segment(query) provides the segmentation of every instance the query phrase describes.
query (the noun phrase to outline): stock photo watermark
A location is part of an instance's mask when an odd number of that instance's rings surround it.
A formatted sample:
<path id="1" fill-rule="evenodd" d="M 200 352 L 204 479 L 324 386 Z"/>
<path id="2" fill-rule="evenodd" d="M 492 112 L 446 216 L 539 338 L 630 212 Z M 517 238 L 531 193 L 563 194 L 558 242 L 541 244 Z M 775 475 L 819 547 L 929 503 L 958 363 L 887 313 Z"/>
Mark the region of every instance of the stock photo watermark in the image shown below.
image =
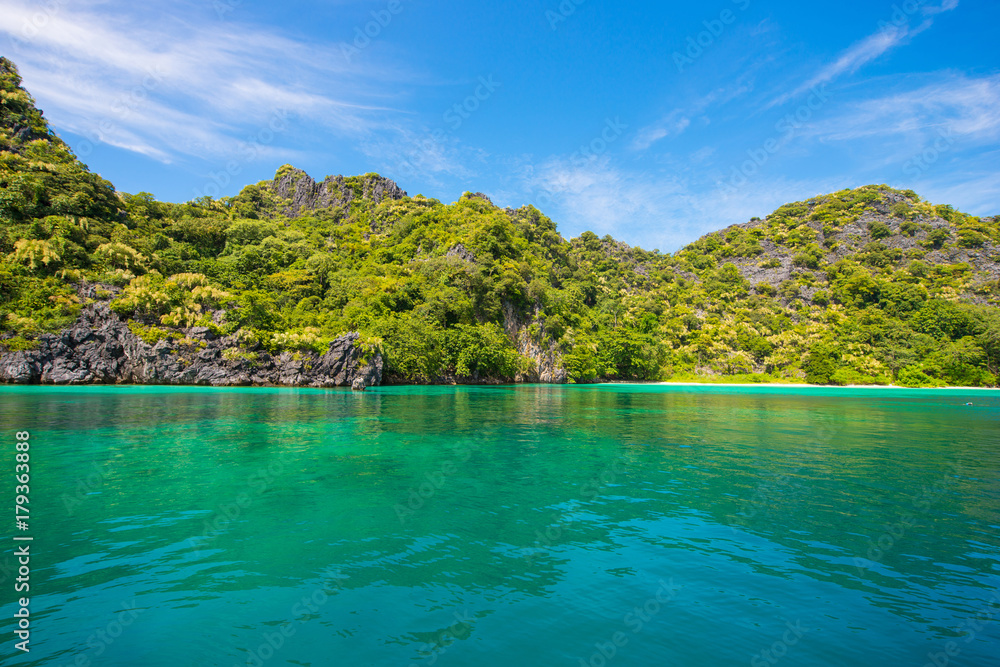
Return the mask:
<path id="1" fill-rule="evenodd" d="M 778 499 L 788 501 L 798 497 L 804 492 L 804 486 L 798 482 L 795 476 L 791 473 L 771 476 L 758 484 L 749 500 L 741 509 L 738 515 L 733 517 L 734 521 L 729 523 L 731 530 L 735 534 L 737 525 L 745 526 Z"/>
<path id="2" fill-rule="evenodd" d="M 297 632 L 299 627 L 307 623 L 339 592 L 343 589 L 343 581 L 348 578 L 339 570 L 328 569 L 322 576 L 318 585 L 309 593 L 293 604 L 289 610 L 290 621 L 284 622 L 272 632 L 264 632 L 260 634 L 261 642 L 255 648 L 245 650 L 246 659 L 244 663 L 234 663 L 233 667 L 261 667 L 275 656 Z"/>
<path id="3" fill-rule="evenodd" d="M 871 544 L 866 553 L 866 558 L 854 557 L 854 563 L 859 575 L 863 574 L 881 561 L 905 536 L 908 530 L 917 525 L 919 515 L 926 515 L 951 487 L 963 470 L 959 465 L 953 464 L 949 471 L 945 473 L 930 487 L 922 487 L 920 492 L 911 498 L 911 511 L 900 513 L 898 521 L 892 524 L 884 524 L 882 533 L 876 538 L 868 538 Z"/>
<path id="4" fill-rule="evenodd" d="M 479 84 L 471 95 L 467 96 L 461 103 L 456 103 L 443 114 L 443 119 L 450 127 L 454 131 L 460 128 L 464 120 L 470 118 L 472 114 L 480 108 L 481 103 L 489 99 L 502 84 L 493 80 L 493 74 L 487 77 L 479 76 Z"/>
<path id="5" fill-rule="evenodd" d="M 92 154 L 96 144 L 108 143 L 108 138 L 119 131 L 119 123 L 124 121 L 134 112 L 148 102 L 151 93 L 162 84 L 168 72 L 158 64 L 146 70 L 145 74 L 139 81 L 119 95 L 111 102 L 109 114 L 81 133 L 85 137 L 72 148 L 80 158 L 85 158 Z M 43 30 L 47 28 L 57 13 L 67 3 L 63 0 L 43 4 L 30 18 L 25 19 L 20 32 L 20 37 L 12 36 L 11 41 L 14 48 L 19 50 L 23 42 L 30 42 Z"/>
<path id="6" fill-rule="evenodd" d="M 607 118 L 604 126 L 597 136 L 579 147 L 570 157 L 570 162 L 577 167 L 584 166 L 605 153 L 611 144 L 621 137 L 624 132 L 629 126 L 621 121 L 620 116 L 613 119 Z"/>
<path id="7" fill-rule="evenodd" d="M 453 615 L 455 623 L 437 633 L 432 641 L 423 643 L 417 651 L 427 655 L 418 663 L 410 663 L 409 667 L 420 667 L 424 665 L 430 666 L 436 663 L 440 656 L 444 655 L 455 641 L 467 639 L 471 636 L 475 620 L 466 608 L 461 615 L 455 611 Z"/>
<path id="8" fill-rule="evenodd" d="M 545 18 L 550 27 L 553 31 L 557 29 L 559 24 L 564 22 L 575 13 L 578 7 L 584 4 L 587 0 L 562 0 L 555 10 L 549 9 L 545 13 Z"/>
<path id="9" fill-rule="evenodd" d="M 240 492 L 228 502 L 220 503 L 217 508 L 203 523 L 203 530 L 201 534 L 188 538 L 187 543 L 198 553 L 214 539 L 226 533 L 232 524 L 243 516 L 244 512 L 252 506 L 255 500 L 268 490 L 283 473 L 286 467 L 288 452 L 282 452 L 276 460 L 261 466 L 248 476 L 246 484 L 249 491 Z"/>
<path id="10" fill-rule="evenodd" d="M 36 3 L 36 10 L 31 16 L 23 21 L 18 37 L 11 36 L 12 46 L 17 50 L 22 46 L 21 41 L 29 41 L 36 37 L 40 32 L 48 27 L 54 17 L 68 2 L 68 0 L 53 0 L 46 3 Z"/>
<path id="11" fill-rule="evenodd" d="M 809 630 L 803 629 L 800 619 L 793 623 L 789 621 L 785 623 L 786 628 L 779 639 L 774 642 L 768 647 L 751 656 L 750 663 L 752 667 L 764 667 L 778 663 L 781 659 L 787 655 L 792 647 L 796 646 L 803 637 Z"/>
<path id="12" fill-rule="evenodd" d="M 877 23 L 877 27 L 884 32 L 891 32 L 899 29 L 905 26 L 909 21 L 911 16 L 917 12 L 925 3 L 921 0 L 906 0 L 903 2 L 892 6 L 892 13 L 888 21 L 881 20 Z"/>
<path id="13" fill-rule="evenodd" d="M 469 95 L 447 108 L 442 114 L 441 119 L 450 129 L 436 128 L 425 137 L 417 141 L 414 149 L 406 152 L 399 166 L 408 176 L 416 176 L 420 174 L 420 168 L 430 162 L 435 154 L 448 143 L 450 133 L 458 130 L 503 84 L 494 80 L 493 74 L 478 77 L 477 83 Z"/>
<path id="14" fill-rule="evenodd" d="M 797 481 L 797 475 L 804 469 L 801 464 L 796 470 L 784 474 L 769 476 L 759 482 L 749 500 L 742 506 L 738 515 L 727 517 L 727 522 L 733 534 L 737 534 L 737 526 L 746 528 L 750 521 L 777 499 L 788 501 L 805 495 L 808 489 Z M 819 454 L 819 448 L 830 443 L 839 430 L 828 423 L 824 423 L 817 428 L 816 435 L 799 454 L 800 458 L 804 454 Z M 787 494 L 786 489 L 792 492 Z"/>
<path id="15" fill-rule="evenodd" d="M 354 30 L 354 37 L 351 43 L 341 43 L 341 52 L 347 62 L 351 63 L 353 59 L 372 44 L 392 22 L 394 17 L 402 13 L 405 7 L 402 0 L 390 0 L 383 9 L 371 11 L 372 20 L 368 21 L 362 25 L 356 26 Z"/>
<path id="16" fill-rule="evenodd" d="M 477 442 L 453 445 L 453 452 L 454 458 L 442 462 L 437 470 L 425 474 L 421 483 L 416 487 L 410 487 L 408 497 L 405 503 L 397 503 L 392 507 L 401 525 L 405 524 L 408 518 L 424 507 L 425 503 L 432 498 L 459 469 L 459 465 L 468 461 L 472 456 L 474 452 L 479 451 L 481 445 Z"/>
<path id="17" fill-rule="evenodd" d="M 13 508 L 14 520 L 17 530 L 22 532 L 12 537 L 15 543 L 14 554 L 17 566 L 17 575 L 13 589 L 15 593 L 26 594 L 31 592 L 31 543 L 34 537 L 29 535 L 30 501 L 30 461 L 31 437 L 29 431 L 18 431 L 13 436 L 14 452 L 14 501 Z M 14 615 L 16 626 L 14 633 L 20 641 L 14 644 L 17 649 L 26 653 L 30 652 L 31 630 L 31 602 L 28 596 L 17 598 L 17 610 Z"/>
<path id="18" fill-rule="evenodd" d="M 775 123 L 776 136 L 769 137 L 761 146 L 746 150 L 748 158 L 732 168 L 728 178 L 718 183 L 718 189 L 724 198 L 734 195 L 792 139 L 810 122 L 815 114 L 826 104 L 830 97 L 826 83 L 820 83 L 809 88 L 809 98 L 793 112 L 788 114 Z M 900 4 L 894 4 L 888 21 L 880 20 L 876 26 L 884 33 L 897 33 L 904 30 L 910 19 L 924 4 L 919 0 L 907 0 Z M 932 148 L 913 158 L 904 165 L 904 171 L 911 176 L 919 175 L 947 149 L 940 142 L 947 141 L 947 137 L 943 137 Z M 750 0 L 732 0 L 740 4 L 749 5 Z M 707 35 L 706 39 L 715 39 L 710 31 L 699 35 Z M 678 64 L 689 65 L 685 60 Z M 696 40 L 693 46 L 701 46 Z"/>
<path id="19" fill-rule="evenodd" d="M 212 4 L 212 8 L 220 20 L 224 18 L 242 4 L 244 0 L 213 0 Z"/>
<path id="20" fill-rule="evenodd" d="M 270 119 L 266 125 L 239 143 L 238 148 L 239 159 L 230 159 L 222 170 L 210 172 L 207 176 L 208 182 L 194 191 L 194 200 L 205 196 L 215 199 L 222 195 L 223 189 L 234 183 L 234 178 L 240 174 L 246 164 L 259 158 L 265 147 L 274 142 L 277 136 L 288 129 L 288 122 L 289 110 L 280 108 L 273 112 Z"/>
<path id="21" fill-rule="evenodd" d="M 701 22 L 705 29 L 692 36 L 688 36 L 686 40 L 686 48 L 682 51 L 674 51 L 672 55 L 673 61 L 679 73 L 683 73 L 685 67 L 692 65 L 720 38 L 728 26 L 736 22 L 738 15 L 732 9 L 726 8 L 721 11 L 717 18 L 708 19 Z M 745 11 L 750 5 L 750 0 L 731 0 L 740 12 Z"/>
<path id="22" fill-rule="evenodd" d="M 932 144 L 906 161 L 903 166 L 903 173 L 908 176 L 914 178 L 918 177 L 928 170 L 939 160 L 942 155 L 951 149 L 955 142 L 954 133 L 950 126 L 938 131 L 938 136 Z"/>
<path id="23" fill-rule="evenodd" d="M 581 168 L 591 163 L 609 150 L 610 146 L 621 137 L 629 126 L 616 116 L 614 119 L 606 118 L 603 127 L 594 137 L 580 145 L 570 156 L 570 163 L 577 168 Z M 540 210 L 543 210 L 553 203 L 557 193 L 546 186 L 530 191 L 528 196 L 530 203 Z"/>
<path id="24" fill-rule="evenodd" d="M 60 499 L 66 511 L 68 516 L 72 517 L 77 507 L 89 497 L 98 492 L 103 486 L 110 472 L 111 462 L 109 461 L 100 466 L 94 461 L 91 465 L 91 471 L 85 476 L 78 478 L 73 489 L 73 493 L 63 493 Z"/>
<path id="25" fill-rule="evenodd" d="M 949 640 L 941 647 L 941 651 L 926 654 L 928 661 L 922 667 L 947 667 L 951 662 L 953 658 L 957 658 L 963 651 L 962 645 L 966 645 L 972 642 L 985 630 L 986 626 L 996 621 L 1000 610 L 1000 591 L 996 591 L 988 602 L 976 611 L 975 615 L 967 618 L 952 631 L 964 635 L 961 639 L 961 646 L 958 640 Z"/>
<path id="26" fill-rule="evenodd" d="M 604 641 L 599 641 L 594 644 L 594 651 L 587 659 L 580 657 L 578 661 L 580 667 L 604 667 L 616 657 L 622 649 L 628 645 L 630 639 L 640 634 L 643 630 L 664 607 L 675 598 L 680 587 L 674 584 L 673 576 L 668 581 L 658 580 L 659 587 L 654 595 L 624 614 L 621 621 L 625 628 L 631 632 L 631 636 L 624 631 L 620 630 L 614 632 Z"/>
<path id="27" fill-rule="evenodd" d="M 830 97 L 825 83 L 812 88 L 805 102 L 798 106 L 793 112 L 789 112 L 775 123 L 774 128 L 777 134 L 764 141 L 762 145 L 746 150 L 748 158 L 738 165 L 732 167 L 728 180 L 719 183 L 719 191 L 727 198 L 736 193 L 792 139 L 809 123 L 815 114 L 826 104 Z"/>
<path id="28" fill-rule="evenodd" d="M 82 158 L 89 156 L 95 148 L 95 144 L 108 143 L 108 139 L 120 129 L 118 123 L 125 120 L 148 101 L 151 92 L 157 88 L 165 78 L 166 73 L 160 65 L 149 70 L 141 81 L 126 92 L 118 96 L 112 103 L 110 109 L 113 115 L 105 118 L 98 122 L 95 127 L 85 132 L 85 138 L 74 147 L 74 151 Z"/>
<path id="29" fill-rule="evenodd" d="M 547 552 L 552 549 L 556 542 L 562 538 L 565 530 L 569 528 L 575 521 L 570 512 L 563 512 L 551 515 L 551 522 L 543 529 L 536 530 L 534 546 L 521 548 L 520 553 L 522 557 L 529 559 Z M 591 501 L 597 498 L 604 487 L 615 483 L 620 476 L 627 473 L 627 469 L 621 459 L 617 459 L 603 468 L 601 472 L 596 475 L 581 487 L 581 498 L 586 501 Z"/>
<path id="30" fill-rule="evenodd" d="M 86 650 L 76 653 L 69 662 L 59 662 L 61 667 L 86 667 L 103 664 L 105 659 L 100 659 L 147 609 L 137 606 L 136 598 L 125 601 L 119 601 L 117 609 L 110 614 L 111 618 L 107 623 L 90 633 L 86 641 Z"/>

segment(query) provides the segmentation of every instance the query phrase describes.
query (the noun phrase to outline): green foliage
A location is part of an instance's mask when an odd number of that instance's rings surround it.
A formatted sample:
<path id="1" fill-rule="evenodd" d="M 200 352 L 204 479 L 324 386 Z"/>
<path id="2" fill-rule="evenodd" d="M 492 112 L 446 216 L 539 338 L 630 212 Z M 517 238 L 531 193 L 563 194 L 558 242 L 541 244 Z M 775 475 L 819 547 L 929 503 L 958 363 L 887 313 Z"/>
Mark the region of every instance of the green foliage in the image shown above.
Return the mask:
<path id="1" fill-rule="evenodd" d="M 292 201 L 278 191 L 306 175 L 285 164 L 270 181 L 247 185 L 237 196 L 175 204 L 156 201 L 150 193 L 120 194 L 78 161 L 36 110 L 11 62 L 0 58 L 0 343 L 8 350 L 33 345 L 38 334 L 67 327 L 80 313 L 79 282 L 121 286 L 111 306 L 143 341 L 183 340 L 182 329 L 200 325 L 237 338 L 241 346 L 225 353 L 232 363 L 254 363 L 260 351 L 323 352 L 335 336 L 349 330 L 361 332 L 365 354 L 383 353 L 387 379 L 400 382 L 509 381 L 538 369 L 518 349 L 552 354 L 573 382 L 707 378 L 848 384 L 893 382 L 915 386 L 955 384 L 993 385 L 1000 370 L 1000 293 L 994 273 L 982 268 L 983 257 L 995 257 L 1000 234 L 995 221 L 920 201 L 914 192 L 874 184 L 787 204 L 766 217 L 704 236 L 673 255 L 645 251 L 587 231 L 567 241 L 537 208 L 502 209 L 471 193 L 448 205 L 421 196 L 375 200 L 377 174 L 331 179 L 343 196 L 324 208 L 289 211 Z M 868 220 L 869 236 L 855 233 L 860 220 Z"/>
<path id="2" fill-rule="evenodd" d="M 873 239 L 882 239 L 887 238 L 892 235 L 892 229 L 881 221 L 873 221 L 868 223 L 868 229 Z"/>
<path id="3" fill-rule="evenodd" d="M 804 250 L 794 256 L 792 262 L 794 266 L 812 269 L 819 269 L 824 257 L 823 251 L 816 243 L 811 243 L 806 246 Z"/>
<path id="4" fill-rule="evenodd" d="M 837 369 L 839 356 L 834 348 L 826 343 L 817 343 L 811 347 L 804 364 L 805 378 L 808 383 L 815 384 L 829 384 Z"/>
<path id="5" fill-rule="evenodd" d="M 154 345 L 161 340 L 169 338 L 171 334 L 170 330 L 152 326 L 147 326 L 135 321 L 130 321 L 128 324 L 130 331 L 147 344 Z"/>
<path id="6" fill-rule="evenodd" d="M 492 321 L 481 324 L 468 325 L 458 324 L 446 339 L 449 356 L 454 360 L 454 370 L 459 377 L 481 378 L 495 378 L 510 380 L 524 367 L 522 359 L 501 327 Z"/>
<path id="7" fill-rule="evenodd" d="M 911 218 L 914 213 L 910 205 L 904 202 L 895 203 L 890 210 L 891 214 L 895 217 L 902 218 L 907 220 Z"/>
<path id="8" fill-rule="evenodd" d="M 984 246 L 988 239 L 985 235 L 977 231 L 970 229 L 964 229 L 959 231 L 958 236 L 959 236 L 958 245 L 967 248 L 978 248 Z"/>
<path id="9" fill-rule="evenodd" d="M 0 339 L 0 348 L 6 352 L 10 352 L 27 351 L 37 349 L 39 342 L 35 339 L 26 338 L 23 336 L 14 336 L 6 339 Z"/>
<path id="10" fill-rule="evenodd" d="M 925 243 L 926 246 L 934 248 L 939 248 L 950 239 L 950 234 L 946 228 L 938 228 L 931 231 L 927 236 Z"/>

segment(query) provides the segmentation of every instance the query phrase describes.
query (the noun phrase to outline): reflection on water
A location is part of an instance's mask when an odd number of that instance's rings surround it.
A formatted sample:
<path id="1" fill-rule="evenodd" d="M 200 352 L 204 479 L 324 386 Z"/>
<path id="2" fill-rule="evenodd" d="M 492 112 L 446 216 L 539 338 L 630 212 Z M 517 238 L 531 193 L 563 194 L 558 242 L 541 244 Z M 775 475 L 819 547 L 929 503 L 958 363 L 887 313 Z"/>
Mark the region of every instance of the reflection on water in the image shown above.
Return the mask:
<path id="1" fill-rule="evenodd" d="M 631 386 L 380 388 L 360 394 L 343 391 L 163 388 L 0 388 L 0 415 L 9 428 L 33 431 L 32 652 L 25 656 L 5 642 L 0 657 L 11 665 L 331 665 L 672 664 L 923 665 L 942 652 L 953 664 L 994 665 L 1000 649 L 1000 604 L 1000 394 L 993 392 Z M 0 557 L 2 585 L 10 587 L 12 548 Z"/>

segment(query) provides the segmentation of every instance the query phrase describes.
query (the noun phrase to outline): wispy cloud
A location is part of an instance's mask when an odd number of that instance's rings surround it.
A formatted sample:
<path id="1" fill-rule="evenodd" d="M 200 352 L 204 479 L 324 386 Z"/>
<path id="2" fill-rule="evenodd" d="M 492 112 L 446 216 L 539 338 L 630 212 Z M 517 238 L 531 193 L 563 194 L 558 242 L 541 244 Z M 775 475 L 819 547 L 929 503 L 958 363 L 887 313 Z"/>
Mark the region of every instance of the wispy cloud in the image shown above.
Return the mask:
<path id="1" fill-rule="evenodd" d="M 676 137 L 683 133 L 691 124 L 692 119 L 702 114 L 710 107 L 724 104 L 752 90 L 752 84 L 747 81 L 739 81 L 734 85 L 727 87 L 721 87 L 697 98 L 682 108 L 676 108 L 657 121 L 640 129 L 630 145 L 633 150 L 644 151 L 663 138 Z"/>
<path id="2" fill-rule="evenodd" d="M 911 17 L 900 9 L 895 10 L 901 14 L 890 22 L 883 23 L 877 31 L 848 48 L 832 63 L 823 67 L 806 81 L 791 91 L 783 94 L 772 100 L 766 108 L 777 106 L 797 97 L 810 90 L 831 82 L 845 75 L 853 74 L 866 64 L 876 59 L 895 47 L 901 45 L 930 27 L 933 21 L 932 16 L 955 9 L 958 5 L 958 0 L 944 0 L 941 5 L 920 7 L 918 13 L 926 18 L 917 25 L 911 25 Z"/>
<path id="3" fill-rule="evenodd" d="M 388 131 L 368 137 L 358 145 L 359 150 L 375 164 L 381 172 L 403 183 L 417 181 L 429 182 L 432 186 L 442 186 L 441 177 L 452 177 L 467 181 L 475 177 L 474 165 L 483 164 L 486 156 L 482 150 L 462 145 L 456 137 L 441 130 L 414 129 L 400 123 Z"/>
<path id="4" fill-rule="evenodd" d="M 849 106 L 843 112 L 816 123 L 802 134 L 826 141 L 850 141 L 877 138 L 907 138 L 918 139 L 947 131 L 977 144 L 994 144 L 1000 136 L 1000 75 L 976 78 L 946 73 L 940 80 L 911 89 L 861 100 Z"/>
<path id="5" fill-rule="evenodd" d="M 690 119 L 681 109 L 676 109 L 655 124 L 640 129 L 632 143 L 632 147 L 637 150 L 645 150 L 658 141 L 664 138 L 681 134 L 690 124 Z"/>
<path id="6" fill-rule="evenodd" d="M 918 192 L 932 202 L 958 204 L 958 208 L 972 214 L 986 216 L 1000 216 L 1000 182 L 994 166 L 1000 162 L 1000 151 L 991 151 L 978 159 L 963 161 L 963 168 L 942 178 L 906 183 L 907 187 L 919 188 Z"/>
<path id="7" fill-rule="evenodd" d="M 655 246 L 665 250 L 672 250 L 700 235 L 700 220 L 688 214 L 694 204 L 694 199 L 683 176 L 677 175 L 649 174 L 623 169 L 608 155 L 582 163 L 562 158 L 552 158 L 526 172 L 525 187 L 530 192 L 547 192 L 551 198 L 550 213 L 564 233 L 578 234 L 587 229 L 601 235 L 610 234 L 621 240 L 651 248 Z"/>
<path id="8" fill-rule="evenodd" d="M 574 235 L 589 229 L 599 235 L 610 234 L 619 240 L 672 252 L 706 234 L 732 225 L 747 222 L 752 216 L 764 216 L 782 204 L 852 185 L 842 177 L 810 179 L 777 178 L 739 192 L 737 196 L 729 198 L 706 196 L 706 184 L 696 172 L 681 173 L 672 169 L 658 172 L 641 172 L 629 170 L 607 156 L 582 164 L 574 164 L 567 160 L 554 158 L 525 172 L 526 188 L 534 191 L 543 190 L 552 194 L 550 213 L 562 232 Z"/>
<path id="9" fill-rule="evenodd" d="M 211 11 L 197 21 L 184 5 L 175 17 L 176 6 L 154 2 L 137 6 L 117 0 L 81 3 L 53 3 L 40 12 L 37 4 L 19 0 L 7 0 L 0 16 L 0 35 L 6 35 L 27 87 L 62 129 L 167 162 L 186 156 L 223 159 L 238 150 L 258 129 L 266 133 L 276 115 L 293 109 L 296 118 L 339 136 L 358 137 L 387 124 L 396 113 L 394 99 L 372 83 L 398 77 L 399 73 L 348 62 L 338 48 L 301 42 L 260 26 L 211 19 Z M 257 153 L 258 157 L 282 152 L 279 142 L 265 144 Z M 43 27 L 35 29 L 39 15 L 44 17 Z"/>

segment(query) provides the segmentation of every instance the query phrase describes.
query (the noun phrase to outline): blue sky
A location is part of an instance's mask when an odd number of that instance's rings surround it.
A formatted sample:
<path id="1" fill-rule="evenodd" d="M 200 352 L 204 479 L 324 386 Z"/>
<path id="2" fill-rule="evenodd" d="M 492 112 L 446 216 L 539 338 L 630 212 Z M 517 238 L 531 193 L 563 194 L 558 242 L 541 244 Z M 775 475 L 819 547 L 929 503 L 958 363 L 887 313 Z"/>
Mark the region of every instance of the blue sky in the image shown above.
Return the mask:
<path id="1" fill-rule="evenodd" d="M 27 87 L 56 129 L 91 168 L 128 192 L 148 191 L 168 202 L 236 194 L 243 185 L 271 178 L 279 165 L 290 162 L 316 177 L 376 171 L 397 181 L 405 190 L 452 202 L 465 191 L 482 191 L 502 206 L 535 205 L 555 220 L 565 236 L 589 229 L 639 246 L 671 251 L 710 231 L 766 214 L 783 203 L 872 182 L 913 189 L 928 199 L 980 215 L 1000 214 L 1000 50 L 995 46 L 1000 4 L 992 0 L 815 3 L 720 0 L 705 3 L 526 0 L 513 4 L 442 0 L 307 1 L 187 0 L 4 0 L 0 20 L 0 52 L 17 62 Z"/>

